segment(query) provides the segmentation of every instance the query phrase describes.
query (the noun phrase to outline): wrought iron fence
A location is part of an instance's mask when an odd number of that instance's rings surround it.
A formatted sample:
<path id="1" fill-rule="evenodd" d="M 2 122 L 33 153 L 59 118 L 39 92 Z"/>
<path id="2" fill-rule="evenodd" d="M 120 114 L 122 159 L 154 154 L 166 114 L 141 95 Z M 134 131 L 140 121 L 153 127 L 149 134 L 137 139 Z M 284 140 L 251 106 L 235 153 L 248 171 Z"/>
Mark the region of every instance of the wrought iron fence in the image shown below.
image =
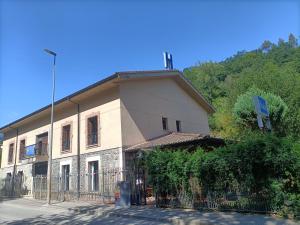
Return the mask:
<path id="1" fill-rule="evenodd" d="M 31 191 L 27 184 L 24 182 L 26 178 L 23 175 L 17 174 L 13 177 L 12 176 L 8 176 L 2 179 L 0 179 L 0 196 L 5 197 L 19 197 L 24 195 L 28 195 L 30 192 Z"/>
<path id="2" fill-rule="evenodd" d="M 63 201 L 76 199 L 87 200 L 93 200 L 107 202 L 113 202 L 115 197 L 115 192 L 116 186 L 118 181 L 121 181 L 122 175 L 122 171 L 118 168 L 111 169 L 102 169 L 101 171 L 93 173 L 80 174 L 80 175 L 72 173 L 68 174 L 61 174 L 56 176 L 52 176 L 51 183 L 51 199 L 54 200 Z M 47 192 L 47 176 L 37 176 L 33 178 L 33 197 L 37 199 L 45 200 Z M 80 185 L 78 188 L 78 179 L 80 181 Z"/>
<path id="3" fill-rule="evenodd" d="M 227 210 L 249 212 L 263 212 L 263 213 L 276 211 L 277 210 L 273 208 L 269 202 L 268 198 L 261 196 L 256 196 L 249 194 L 245 194 L 241 195 L 234 193 L 236 197 L 235 199 L 231 199 L 227 196 L 234 194 L 232 193 L 224 193 L 222 197 L 214 197 L 206 195 L 200 198 L 196 198 L 188 196 L 183 197 L 181 196 L 159 195 L 161 194 L 157 194 L 156 202 L 157 206 L 161 207 L 180 208 L 208 209 L 217 210 Z"/>
<path id="4" fill-rule="evenodd" d="M 235 191 L 231 191 L 217 190 L 211 191 L 207 190 L 207 191 L 200 193 L 193 193 L 179 192 L 178 194 L 162 193 L 156 193 L 156 205 L 159 207 L 182 208 L 204 209 L 215 210 L 233 211 L 246 212 L 255 212 L 264 213 L 273 212 L 277 210 L 272 205 L 269 200 L 267 196 L 244 192 Z"/>
<path id="5" fill-rule="evenodd" d="M 152 188 L 147 185 L 145 172 L 142 170 L 137 170 L 123 171 L 117 167 L 110 169 L 100 169 L 100 171 L 95 173 L 77 174 L 72 173 L 68 174 L 62 174 L 52 177 L 51 188 L 51 199 L 59 201 L 78 200 L 89 200 L 110 203 L 114 203 L 116 188 L 118 181 L 125 180 L 130 183 L 131 191 L 131 203 L 136 205 L 154 203 L 159 207 L 184 208 L 219 210 L 228 210 L 246 212 L 273 212 L 278 209 L 273 208 L 268 198 L 262 195 L 256 195 L 252 193 L 238 191 L 210 190 L 204 190 L 198 185 L 191 185 L 191 189 L 189 192 L 182 190 L 175 193 L 158 192 L 154 192 Z M 19 197 L 30 192 L 35 199 L 46 200 L 47 194 L 47 176 L 39 175 L 31 178 L 32 184 L 32 190 L 24 184 L 25 177 L 16 175 L 14 179 L 9 176 L 4 179 L 0 180 L 0 196 L 8 196 Z M 78 180 L 81 182 L 78 187 Z"/>

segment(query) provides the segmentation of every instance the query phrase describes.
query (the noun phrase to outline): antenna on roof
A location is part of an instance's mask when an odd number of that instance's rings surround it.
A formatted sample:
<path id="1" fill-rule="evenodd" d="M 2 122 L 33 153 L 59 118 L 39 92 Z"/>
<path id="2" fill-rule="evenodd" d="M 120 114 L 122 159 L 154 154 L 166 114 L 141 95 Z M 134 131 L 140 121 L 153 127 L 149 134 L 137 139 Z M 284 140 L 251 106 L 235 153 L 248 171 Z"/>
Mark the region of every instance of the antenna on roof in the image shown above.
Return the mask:
<path id="1" fill-rule="evenodd" d="M 163 52 L 164 61 L 164 65 L 165 69 L 170 70 L 174 69 L 173 68 L 172 54 L 171 54 L 167 52 Z"/>

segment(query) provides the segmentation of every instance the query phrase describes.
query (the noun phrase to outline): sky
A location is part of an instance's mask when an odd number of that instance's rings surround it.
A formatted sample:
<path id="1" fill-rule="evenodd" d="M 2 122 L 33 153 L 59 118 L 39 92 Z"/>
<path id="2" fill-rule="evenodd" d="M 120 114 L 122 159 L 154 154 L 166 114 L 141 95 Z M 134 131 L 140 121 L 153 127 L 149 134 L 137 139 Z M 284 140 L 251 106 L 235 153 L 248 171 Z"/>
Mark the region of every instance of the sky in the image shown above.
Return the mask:
<path id="1" fill-rule="evenodd" d="M 184 0 L 180 1 L 160 0 L 144 1 L 138 0 L 124 1 L 103 1 L 89 0 L 83 1 L 61 0 L 47 1 L 29 0 L 25 1 L 17 0 L 0 0 L 0 127 L 51 103 L 51 74 L 52 58 L 42 50 L 47 48 L 57 52 L 56 88 L 55 99 L 59 99 L 102 79 L 118 71 L 163 69 L 163 59 L 162 52 L 167 51 L 172 53 L 174 68 L 181 70 L 200 62 L 213 61 L 221 61 L 241 50 L 253 50 L 260 46 L 265 39 L 276 43 L 280 37 L 286 40 L 291 32 L 299 38 L 300 32 L 300 1 L 292 0 L 232 1 L 195 1 Z"/>

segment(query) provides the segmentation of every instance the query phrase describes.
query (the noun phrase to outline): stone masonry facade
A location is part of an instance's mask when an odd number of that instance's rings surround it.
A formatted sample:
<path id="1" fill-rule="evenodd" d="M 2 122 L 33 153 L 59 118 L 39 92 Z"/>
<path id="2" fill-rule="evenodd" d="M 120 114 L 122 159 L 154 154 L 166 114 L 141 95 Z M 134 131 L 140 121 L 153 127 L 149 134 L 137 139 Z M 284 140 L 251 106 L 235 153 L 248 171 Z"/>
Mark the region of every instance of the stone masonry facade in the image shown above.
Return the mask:
<path id="1" fill-rule="evenodd" d="M 89 161 L 98 161 L 99 165 L 99 174 L 101 175 L 104 171 L 117 170 L 121 171 L 121 167 L 120 163 L 122 151 L 121 148 L 115 148 L 113 149 L 101 150 L 80 155 L 80 191 L 87 191 L 87 185 L 88 180 L 87 178 L 88 174 L 87 167 Z M 61 182 L 62 166 L 65 165 L 70 165 L 70 176 L 69 185 L 70 191 L 77 191 L 77 179 L 78 173 L 77 160 L 77 156 L 76 156 L 65 157 L 52 160 L 52 189 L 54 190 L 58 188 L 59 182 Z M 33 174 L 33 163 L 29 163 L 25 164 L 16 166 L 16 175 L 19 171 L 23 171 L 23 183 L 24 189 L 28 190 L 28 194 L 30 195 L 32 190 Z M 13 166 L 0 169 L 0 179 L 4 180 L 8 173 L 13 173 Z M 103 177 L 99 176 L 99 180 Z"/>

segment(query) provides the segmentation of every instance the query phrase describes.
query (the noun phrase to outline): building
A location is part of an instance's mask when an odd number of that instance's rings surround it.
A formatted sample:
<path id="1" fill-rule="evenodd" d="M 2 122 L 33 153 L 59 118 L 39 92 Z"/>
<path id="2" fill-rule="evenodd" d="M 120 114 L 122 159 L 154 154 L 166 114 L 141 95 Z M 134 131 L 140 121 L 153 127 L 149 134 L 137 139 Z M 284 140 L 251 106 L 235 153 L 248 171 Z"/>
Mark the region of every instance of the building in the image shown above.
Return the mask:
<path id="1" fill-rule="evenodd" d="M 154 71 L 118 72 L 109 77 L 55 102 L 53 145 L 53 158 L 52 175 L 58 179 L 63 178 L 64 182 L 60 188 L 66 191 L 73 190 L 84 190 L 88 192 L 99 191 L 104 191 L 104 180 L 108 179 L 102 171 L 115 170 L 120 172 L 118 179 L 125 179 L 124 172 L 127 162 L 131 160 L 126 153 L 138 149 L 181 142 L 185 142 L 209 136 L 208 115 L 215 110 L 178 70 L 161 70 Z M 50 127 L 50 114 L 51 104 L 0 128 L 0 132 L 4 134 L 2 163 L 0 171 L 0 178 L 9 180 L 13 177 L 19 177 L 22 181 L 21 187 L 24 194 L 31 194 L 34 187 L 34 177 L 47 174 L 47 162 L 48 134 Z"/>

